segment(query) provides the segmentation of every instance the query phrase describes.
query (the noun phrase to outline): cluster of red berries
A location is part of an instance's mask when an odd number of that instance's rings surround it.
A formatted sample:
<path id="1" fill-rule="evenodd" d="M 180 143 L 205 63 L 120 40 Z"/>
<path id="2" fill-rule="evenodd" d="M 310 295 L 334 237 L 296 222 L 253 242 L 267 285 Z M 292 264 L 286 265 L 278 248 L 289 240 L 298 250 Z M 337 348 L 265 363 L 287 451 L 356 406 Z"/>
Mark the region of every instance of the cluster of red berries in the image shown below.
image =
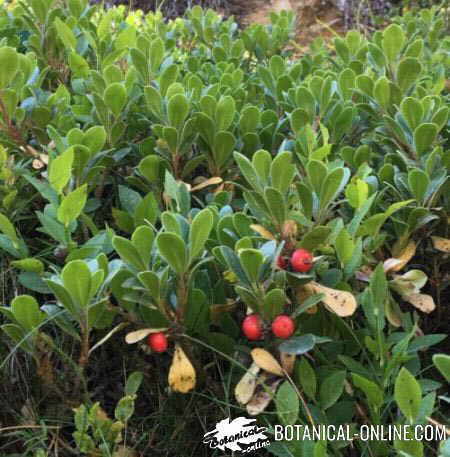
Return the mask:
<path id="1" fill-rule="evenodd" d="M 242 324 L 242 330 L 247 339 L 253 341 L 262 339 L 263 335 L 263 329 L 264 325 L 260 316 L 256 314 L 251 314 L 245 318 Z M 278 338 L 285 339 L 289 338 L 295 332 L 295 324 L 293 319 L 286 315 L 278 315 L 272 323 L 271 328 L 273 335 Z"/>
<path id="2" fill-rule="evenodd" d="M 147 344 L 154 352 L 161 353 L 166 351 L 168 347 L 168 343 L 167 336 L 162 332 L 155 332 L 157 333 L 152 333 L 148 335 L 147 340 Z"/>
<path id="3" fill-rule="evenodd" d="M 289 261 L 291 266 L 294 271 L 299 272 L 305 273 L 312 269 L 313 263 L 313 257 L 312 253 L 305 249 L 298 249 L 293 252 Z M 277 266 L 282 269 L 286 269 L 288 266 L 288 260 L 284 257 L 280 256 L 277 260 Z"/>

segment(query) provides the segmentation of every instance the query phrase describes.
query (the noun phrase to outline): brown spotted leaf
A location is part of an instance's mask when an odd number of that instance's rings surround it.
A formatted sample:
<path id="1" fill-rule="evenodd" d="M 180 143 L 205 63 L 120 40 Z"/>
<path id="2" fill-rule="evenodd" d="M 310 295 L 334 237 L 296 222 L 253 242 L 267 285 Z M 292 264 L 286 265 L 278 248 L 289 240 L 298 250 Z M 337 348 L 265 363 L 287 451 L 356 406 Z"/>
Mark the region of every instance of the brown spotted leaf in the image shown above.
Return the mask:
<path id="1" fill-rule="evenodd" d="M 169 372 L 168 379 L 169 385 L 174 392 L 186 393 L 192 390 L 196 384 L 196 376 L 195 369 L 183 350 L 180 345 L 176 344 L 175 351 Z"/>
<path id="2" fill-rule="evenodd" d="M 343 317 L 353 315 L 357 307 L 357 303 L 355 297 L 350 292 L 334 289 L 321 285 L 314 281 L 310 281 L 305 287 L 314 293 L 321 293 L 325 295 L 322 301 L 328 309 L 337 314 L 338 316 Z"/>
<path id="3" fill-rule="evenodd" d="M 410 303 L 415 307 L 421 311 L 425 313 L 429 313 L 433 311 L 436 306 L 433 299 L 430 295 L 417 293 L 414 293 L 407 296 L 403 296 L 402 298 Z"/>

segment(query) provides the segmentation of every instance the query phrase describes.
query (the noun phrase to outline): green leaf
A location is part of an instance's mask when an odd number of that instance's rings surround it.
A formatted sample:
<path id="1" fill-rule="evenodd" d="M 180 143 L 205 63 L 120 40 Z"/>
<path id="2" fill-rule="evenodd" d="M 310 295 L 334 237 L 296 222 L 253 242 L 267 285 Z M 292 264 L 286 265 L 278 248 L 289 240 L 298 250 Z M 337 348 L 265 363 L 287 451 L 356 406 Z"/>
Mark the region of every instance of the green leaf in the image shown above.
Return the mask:
<path id="1" fill-rule="evenodd" d="M 136 371 L 132 373 L 131 373 L 128 378 L 125 387 L 125 395 L 132 395 L 136 394 L 143 380 L 143 373 L 141 372 Z"/>
<path id="2" fill-rule="evenodd" d="M 148 226 L 142 225 L 135 230 L 132 236 L 131 240 L 133 245 L 136 249 L 140 256 L 142 260 L 143 265 L 147 266 L 150 261 L 153 242 L 155 237 L 153 229 Z"/>
<path id="3" fill-rule="evenodd" d="M 447 381 L 450 383 L 450 357 L 449 355 L 441 354 L 435 354 L 433 357 L 433 362 L 434 364 L 438 369 Z"/>
<path id="4" fill-rule="evenodd" d="M 341 396 L 343 392 L 346 375 L 346 371 L 336 371 L 325 379 L 322 383 L 320 387 L 319 393 L 320 403 L 323 409 L 327 409 L 334 405 Z"/>
<path id="5" fill-rule="evenodd" d="M 156 73 L 160 67 L 164 58 L 165 48 L 163 40 L 160 38 L 152 40 L 149 58 L 150 56 L 151 72 Z"/>
<path id="6" fill-rule="evenodd" d="M 17 322 L 27 333 L 37 329 L 45 319 L 45 314 L 40 311 L 39 306 L 34 297 L 27 295 L 21 295 L 14 299 L 11 304 L 11 310 Z"/>
<path id="7" fill-rule="evenodd" d="M 299 247 L 309 250 L 314 250 L 320 245 L 326 242 L 327 239 L 331 232 L 331 228 L 326 226 L 317 226 L 309 232 L 305 234 L 302 238 L 301 242 L 299 243 Z"/>
<path id="8" fill-rule="evenodd" d="M 317 379 L 314 370 L 306 358 L 303 356 L 297 366 L 296 372 L 298 381 L 306 395 L 312 400 L 315 400 L 317 389 Z"/>
<path id="9" fill-rule="evenodd" d="M 409 127 L 413 131 L 415 130 L 422 120 L 424 113 L 423 107 L 422 103 L 418 100 L 411 97 L 406 97 L 402 102 L 400 107 L 403 116 L 407 122 Z"/>
<path id="10" fill-rule="evenodd" d="M 198 213 L 194 218 L 191 225 L 189 235 L 189 255 L 190 263 L 195 258 L 202 253 L 206 242 L 211 232 L 213 226 L 214 220 L 213 216 L 211 212 L 207 207 Z"/>
<path id="11" fill-rule="evenodd" d="M 283 196 L 281 192 L 271 187 L 267 187 L 264 193 L 264 197 L 271 216 L 274 220 L 277 225 L 281 226 L 286 219 L 286 214 L 287 210 L 285 202 Z"/>
<path id="12" fill-rule="evenodd" d="M 338 195 L 342 190 L 346 184 L 348 180 L 350 174 L 348 169 L 337 168 L 328 174 L 325 180 L 322 185 L 320 193 L 320 208 L 326 208 Z"/>
<path id="13" fill-rule="evenodd" d="M 434 142 L 438 132 L 438 128 L 436 124 L 430 123 L 423 123 L 415 129 L 414 134 L 414 143 L 416 152 L 420 156 L 428 151 L 431 152 L 432 144 Z"/>
<path id="14" fill-rule="evenodd" d="M 238 254 L 239 258 L 241 264 L 243 269 L 252 283 L 256 283 L 259 278 L 260 269 L 263 263 L 264 259 L 263 255 L 260 250 L 254 249 L 241 249 Z"/>
<path id="15" fill-rule="evenodd" d="M 375 84 L 373 92 L 375 100 L 384 108 L 388 108 L 390 104 L 391 92 L 389 80 L 385 76 L 379 78 Z"/>
<path id="16" fill-rule="evenodd" d="M 422 66 L 418 59 L 412 57 L 408 57 L 401 60 L 397 72 L 397 81 L 400 88 L 403 92 L 407 91 L 416 81 L 420 75 L 422 70 Z"/>
<path id="17" fill-rule="evenodd" d="M 277 315 L 281 314 L 287 301 L 285 293 L 282 289 L 272 289 L 265 295 L 264 300 L 264 315 L 270 320 L 274 319 Z"/>
<path id="18" fill-rule="evenodd" d="M 289 188 L 292 182 L 292 180 L 295 174 L 295 167 L 292 163 L 292 154 L 288 150 L 277 155 L 272 162 L 270 169 L 271 185 L 276 189 L 282 193 L 285 193 Z"/>
<path id="19" fill-rule="evenodd" d="M 230 126 L 233 121 L 235 113 L 235 102 L 232 96 L 226 96 L 221 98 L 217 105 L 215 113 L 215 119 L 217 130 L 227 130 Z"/>
<path id="20" fill-rule="evenodd" d="M 82 211 L 86 203 L 87 197 L 87 184 L 84 184 L 63 198 L 63 200 L 57 211 L 57 219 L 67 227 L 70 223 L 78 218 Z"/>
<path id="21" fill-rule="evenodd" d="M 295 424 L 298 418 L 300 405 L 298 396 L 295 390 L 289 381 L 285 381 L 279 388 L 276 395 L 275 399 L 275 403 L 278 416 L 282 424 L 286 425 Z"/>
<path id="22" fill-rule="evenodd" d="M 413 375 L 405 368 L 403 367 L 400 371 L 395 382 L 394 393 L 394 397 L 397 404 L 403 414 L 408 420 L 412 424 L 418 416 L 422 398 L 420 385 Z"/>
<path id="23" fill-rule="evenodd" d="M 402 28 L 397 24 L 392 24 L 384 30 L 383 34 L 382 43 L 382 47 L 385 54 L 389 62 L 395 61 L 403 47 L 405 42 L 405 34 Z"/>
<path id="24" fill-rule="evenodd" d="M 118 236 L 114 236 L 112 243 L 114 248 L 124 262 L 134 267 L 138 270 L 146 270 L 147 266 L 144 262 L 138 249 L 132 242 L 125 238 Z"/>
<path id="25" fill-rule="evenodd" d="M 44 264 L 39 260 L 35 258 L 28 258 L 24 259 L 18 260 L 11 262 L 11 265 L 24 271 L 33 272 L 40 274 L 43 273 L 44 269 Z"/>
<path id="26" fill-rule="evenodd" d="M 349 262 L 353 255 L 355 247 L 355 243 L 346 228 L 343 228 L 339 233 L 336 239 L 335 244 L 337 254 L 340 261 L 342 265 L 346 265 Z"/>
<path id="27" fill-rule="evenodd" d="M 138 166 L 139 172 L 151 183 L 157 182 L 160 178 L 161 162 L 161 158 L 156 155 L 152 154 L 142 159 Z"/>
<path id="28" fill-rule="evenodd" d="M 176 94 L 171 97 L 168 103 L 168 118 L 170 125 L 180 132 L 189 113 L 189 109 L 190 109 L 188 100 L 184 94 Z"/>
<path id="29" fill-rule="evenodd" d="M 13 225 L 7 217 L 1 213 L 0 214 L 0 231 L 6 235 L 13 243 L 16 248 L 18 247 L 19 239 L 17 235 L 16 231 Z"/>
<path id="30" fill-rule="evenodd" d="M 82 144 L 89 148 L 91 155 L 96 154 L 102 150 L 106 142 L 107 135 L 104 126 L 93 126 L 86 131 L 84 135 L 83 142 Z"/>
<path id="31" fill-rule="evenodd" d="M 384 400 L 384 396 L 383 392 L 379 386 L 372 381 L 356 373 L 352 373 L 353 384 L 364 392 L 366 396 L 369 406 L 376 411 L 383 405 Z"/>
<path id="32" fill-rule="evenodd" d="M 72 146 L 61 154 L 51 161 L 50 165 L 49 176 L 49 181 L 51 186 L 60 194 L 69 182 L 71 175 L 72 167 L 74 159 L 74 150 Z"/>
<path id="33" fill-rule="evenodd" d="M 76 48 L 77 42 L 76 38 L 73 32 L 66 23 L 62 22 L 60 18 L 56 17 L 54 24 L 56 28 L 59 37 L 63 45 L 70 48 L 74 50 Z"/>
<path id="34" fill-rule="evenodd" d="M 369 187 L 367 183 L 362 179 L 356 178 L 351 181 L 346 187 L 345 192 L 346 197 L 349 203 L 353 208 L 358 209 L 363 205 L 365 201 L 367 201 L 369 191 Z"/>
<path id="35" fill-rule="evenodd" d="M 4 89 L 9 86 L 16 76 L 19 69 L 19 59 L 17 51 L 13 47 L 4 46 L 0 48 L 0 89 Z"/>
<path id="36" fill-rule="evenodd" d="M 103 99 L 105 104 L 111 111 L 116 118 L 122 113 L 122 111 L 126 104 L 127 98 L 127 93 L 125 88 L 123 84 L 116 82 L 107 86 L 105 90 L 103 95 Z"/>
<path id="37" fill-rule="evenodd" d="M 185 273 L 188 266 L 187 257 L 186 246 L 181 237 L 174 233 L 167 232 L 165 233 L 161 233 L 157 236 L 156 241 L 160 254 L 173 270 L 180 275 Z"/>
<path id="38" fill-rule="evenodd" d="M 420 203 L 422 203 L 430 183 L 428 176 L 423 170 L 417 168 L 413 168 L 408 173 L 408 184 L 411 191 L 416 200 Z"/>
<path id="39" fill-rule="evenodd" d="M 81 260 L 73 260 L 64 267 L 61 273 L 61 278 L 65 289 L 66 289 L 73 301 L 77 310 L 85 309 L 89 305 L 92 283 L 91 274 L 89 268 L 85 262 Z"/>

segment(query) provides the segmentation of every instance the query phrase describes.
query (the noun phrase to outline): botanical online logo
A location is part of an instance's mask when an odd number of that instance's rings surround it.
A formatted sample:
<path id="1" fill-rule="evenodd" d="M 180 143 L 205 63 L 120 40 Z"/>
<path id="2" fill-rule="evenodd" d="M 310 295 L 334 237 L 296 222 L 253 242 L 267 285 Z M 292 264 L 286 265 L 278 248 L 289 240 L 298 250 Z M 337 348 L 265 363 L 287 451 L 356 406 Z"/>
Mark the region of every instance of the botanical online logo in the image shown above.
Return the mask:
<path id="1" fill-rule="evenodd" d="M 227 449 L 231 451 L 246 453 L 268 446 L 270 442 L 265 434 L 266 427 L 260 427 L 255 424 L 256 419 L 248 419 L 244 417 L 239 417 L 231 421 L 227 418 L 217 423 L 215 428 L 204 435 L 203 442 L 209 445 L 213 449 L 217 448 L 223 451 Z"/>

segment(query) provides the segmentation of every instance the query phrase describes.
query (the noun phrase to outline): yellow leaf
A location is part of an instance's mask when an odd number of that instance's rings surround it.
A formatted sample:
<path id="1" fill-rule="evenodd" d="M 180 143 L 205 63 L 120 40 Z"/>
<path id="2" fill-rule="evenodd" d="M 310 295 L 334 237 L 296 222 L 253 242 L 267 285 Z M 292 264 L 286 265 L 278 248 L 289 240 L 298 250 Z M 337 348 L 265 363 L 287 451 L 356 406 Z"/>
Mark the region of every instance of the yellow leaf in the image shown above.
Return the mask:
<path id="1" fill-rule="evenodd" d="M 256 232 L 264 238 L 270 240 L 275 240 L 275 238 L 273 234 L 262 226 L 257 224 L 251 224 L 250 227 L 252 230 Z"/>
<path id="2" fill-rule="evenodd" d="M 329 288 L 312 281 L 304 286 L 314 293 L 323 293 L 325 296 L 322 301 L 328 309 L 334 312 L 339 316 L 344 317 L 354 314 L 357 307 L 357 303 L 355 297 L 350 292 Z"/>
<path id="3" fill-rule="evenodd" d="M 129 333 L 125 336 L 125 340 L 127 344 L 133 344 L 140 341 L 149 335 L 149 334 L 154 333 L 163 332 L 167 330 L 167 328 L 159 328 L 155 329 L 147 328 L 146 329 L 142 329 L 134 331 Z"/>
<path id="4" fill-rule="evenodd" d="M 384 264 L 384 268 L 385 272 L 397 272 L 401 270 L 414 256 L 416 252 L 417 247 L 415 242 L 411 240 L 405 248 L 397 255 L 392 259 L 388 259 Z M 393 262 L 393 260 L 398 260 L 398 262 Z"/>
<path id="5" fill-rule="evenodd" d="M 414 293 L 409 295 L 401 297 L 410 303 L 415 307 L 425 313 L 429 313 L 433 311 L 436 307 L 433 299 L 430 295 L 417 293 Z"/>
<path id="6" fill-rule="evenodd" d="M 254 416 L 258 415 L 265 410 L 272 400 L 276 391 L 278 386 L 283 379 L 278 379 L 269 384 L 266 384 L 259 390 L 255 393 L 251 399 L 247 404 L 247 411 L 249 415 Z"/>
<path id="7" fill-rule="evenodd" d="M 296 358 L 295 354 L 286 353 L 284 352 L 280 352 L 280 356 L 281 364 L 284 370 L 290 375 L 291 375 L 293 371 Z"/>
<path id="8" fill-rule="evenodd" d="M 282 368 L 275 358 L 267 351 L 261 348 L 256 348 L 251 351 L 251 355 L 253 359 L 254 363 L 264 370 L 272 374 L 280 376 L 284 376 Z"/>
<path id="9" fill-rule="evenodd" d="M 450 253 L 450 239 L 442 238 L 443 237 L 432 236 L 433 247 L 437 250 L 442 251 L 440 252 Z"/>
<path id="10" fill-rule="evenodd" d="M 248 370 L 241 379 L 236 386 L 234 391 L 236 400 L 241 404 L 247 404 L 252 397 L 256 388 L 257 380 L 257 375 L 260 371 L 260 367 L 254 363 L 253 363 Z"/>
<path id="11" fill-rule="evenodd" d="M 173 391 L 184 393 L 191 391 L 196 386 L 196 376 L 195 369 L 183 350 L 180 345 L 176 344 L 175 351 L 169 372 L 168 379 L 169 385 Z"/>
<path id="12" fill-rule="evenodd" d="M 199 184 L 191 188 L 190 191 L 192 192 L 200 190 L 211 185 L 216 185 L 222 183 L 222 181 L 223 181 L 221 177 L 213 177 L 208 179 L 207 179 Z"/>

